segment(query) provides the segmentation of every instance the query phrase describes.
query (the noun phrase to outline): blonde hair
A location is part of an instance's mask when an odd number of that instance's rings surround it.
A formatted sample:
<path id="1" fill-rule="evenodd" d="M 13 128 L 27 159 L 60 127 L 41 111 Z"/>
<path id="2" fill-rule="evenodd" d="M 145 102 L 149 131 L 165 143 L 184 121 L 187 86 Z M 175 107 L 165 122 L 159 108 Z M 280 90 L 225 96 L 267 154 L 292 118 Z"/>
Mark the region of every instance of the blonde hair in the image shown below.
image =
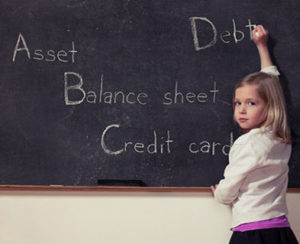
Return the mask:
<path id="1" fill-rule="evenodd" d="M 256 88 L 259 96 L 263 99 L 266 104 L 266 119 L 263 123 L 260 128 L 263 130 L 270 126 L 271 127 L 273 136 L 276 140 L 287 143 L 291 143 L 291 139 L 290 130 L 288 123 L 284 94 L 278 78 L 278 77 L 273 75 L 262 72 L 257 72 L 248 75 L 243 79 L 235 86 L 235 90 L 240 87 L 247 85 L 254 85 Z"/>

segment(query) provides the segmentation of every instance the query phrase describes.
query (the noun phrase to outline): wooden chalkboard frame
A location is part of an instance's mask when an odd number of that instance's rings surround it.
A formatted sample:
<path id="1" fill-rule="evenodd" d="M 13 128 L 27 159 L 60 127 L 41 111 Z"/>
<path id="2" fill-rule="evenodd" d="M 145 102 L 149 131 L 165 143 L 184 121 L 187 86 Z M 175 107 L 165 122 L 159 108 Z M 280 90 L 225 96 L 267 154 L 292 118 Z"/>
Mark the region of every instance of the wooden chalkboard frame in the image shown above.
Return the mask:
<path id="1" fill-rule="evenodd" d="M 113 186 L 60 186 L 56 185 L 50 186 L 26 185 L 0 185 L 0 192 L 3 191 L 57 191 L 80 192 L 105 192 L 109 191 L 110 192 L 203 192 L 203 193 L 211 191 L 209 187 L 139 187 L 117 186 L 119 187 Z M 288 188 L 287 191 L 289 193 L 300 193 L 300 188 Z"/>

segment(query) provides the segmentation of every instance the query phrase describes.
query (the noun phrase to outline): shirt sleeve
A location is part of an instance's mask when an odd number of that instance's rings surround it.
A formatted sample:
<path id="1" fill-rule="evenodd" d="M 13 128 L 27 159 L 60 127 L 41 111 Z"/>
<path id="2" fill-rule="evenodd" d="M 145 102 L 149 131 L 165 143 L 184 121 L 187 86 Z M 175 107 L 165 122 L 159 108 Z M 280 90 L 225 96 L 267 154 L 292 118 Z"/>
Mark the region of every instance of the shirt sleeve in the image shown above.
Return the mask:
<path id="1" fill-rule="evenodd" d="M 233 146 L 230 153 L 229 159 L 229 163 L 224 172 L 224 179 L 221 180 L 214 193 L 215 197 L 217 201 L 223 204 L 230 204 L 238 197 L 240 189 L 246 178 L 249 173 L 259 167 L 260 163 L 263 159 L 264 155 L 262 155 L 254 149 L 254 144 L 248 141 L 247 143 L 239 144 Z"/>
<path id="2" fill-rule="evenodd" d="M 261 68 L 261 72 L 267 73 L 272 75 L 279 76 L 280 74 L 276 66 L 274 64 L 273 66 L 269 66 L 262 69 Z"/>

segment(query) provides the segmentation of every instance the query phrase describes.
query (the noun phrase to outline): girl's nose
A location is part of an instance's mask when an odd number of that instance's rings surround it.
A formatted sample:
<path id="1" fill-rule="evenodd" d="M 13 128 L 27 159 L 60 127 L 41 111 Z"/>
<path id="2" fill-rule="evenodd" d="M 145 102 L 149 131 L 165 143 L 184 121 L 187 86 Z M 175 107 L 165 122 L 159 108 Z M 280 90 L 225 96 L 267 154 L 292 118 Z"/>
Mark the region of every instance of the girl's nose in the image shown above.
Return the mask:
<path id="1" fill-rule="evenodd" d="M 241 104 L 239 108 L 239 113 L 245 114 L 246 112 L 246 106 L 243 104 Z"/>

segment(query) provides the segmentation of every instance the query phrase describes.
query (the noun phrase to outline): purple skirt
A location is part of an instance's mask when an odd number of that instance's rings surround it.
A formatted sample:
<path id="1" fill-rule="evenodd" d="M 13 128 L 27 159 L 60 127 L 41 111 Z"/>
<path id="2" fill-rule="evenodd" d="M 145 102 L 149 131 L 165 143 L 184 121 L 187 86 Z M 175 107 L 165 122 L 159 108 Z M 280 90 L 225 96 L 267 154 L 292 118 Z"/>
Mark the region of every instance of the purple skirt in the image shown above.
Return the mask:
<path id="1" fill-rule="evenodd" d="M 289 228 L 278 228 L 264 229 L 254 230 L 242 232 L 233 232 L 230 242 L 230 244 L 264 244 L 268 243 L 273 244 L 298 244 L 298 242 L 292 230 L 288 227 Z"/>

